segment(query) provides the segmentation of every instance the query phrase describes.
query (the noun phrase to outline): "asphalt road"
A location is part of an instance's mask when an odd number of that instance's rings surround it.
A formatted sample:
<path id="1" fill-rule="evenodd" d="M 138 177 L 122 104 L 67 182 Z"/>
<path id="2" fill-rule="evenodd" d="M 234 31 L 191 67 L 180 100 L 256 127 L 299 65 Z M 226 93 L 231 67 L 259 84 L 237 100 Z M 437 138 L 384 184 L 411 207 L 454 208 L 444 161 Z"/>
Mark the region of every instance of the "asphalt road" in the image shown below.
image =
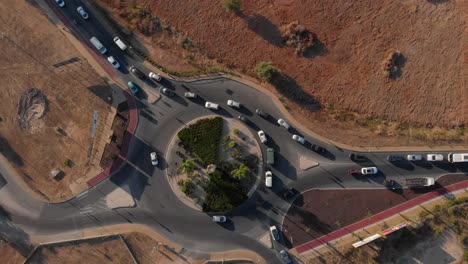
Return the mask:
<path id="1" fill-rule="evenodd" d="M 31 236 L 49 236 L 78 233 L 86 228 L 103 227 L 120 223 L 140 223 L 149 226 L 175 242 L 190 250 L 206 252 L 228 250 L 240 248 L 253 250 L 261 255 L 270 263 L 280 262 L 277 253 L 282 246 L 276 242 L 273 251 L 256 241 L 273 224 L 280 226 L 291 203 L 281 196 L 287 188 L 293 187 L 300 191 L 321 188 L 383 188 L 382 183 L 387 177 L 402 183 L 405 178 L 425 176 L 438 177 L 445 174 L 461 173 L 467 174 L 468 165 L 454 165 L 447 162 L 433 163 L 425 161 L 415 163 L 406 161 L 390 164 L 385 158 L 389 153 L 362 153 L 370 160 L 360 164 L 351 161 L 348 156 L 351 152 L 312 138 L 299 129 L 293 128 L 288 131 L 277 124 L 276 120 L 283 116 L 269 97 L 259 91 L 238 82 L 223 78 L 190 82 L 166 81 L 162 84 L 174 90 L 176 97 L 163 97 L 151 105 L 146 99 L 145 93 L 157 92 L 161 85 L 149 80 L 139 80 L 124 69 L 131 65 L 135 65 L 146 74 L 150 71 L 143 66 L 143 60 L 128 51 L 123 52 L 112 41 L 115 34 L 84 4 L 91 18 L 87 21 L 82 20 L 76 11 L 79 1 L 66 0 L 66 8 L 58 8 L 53 1 L 47 1 L 56 13 L 63 14 L 66 24 L 74 28 L 84 45 L 91 45 L 87 40 L 95 35 L 108 49 L 107 55 L 115 56 L 122 66 L 115 74 L 125 82 L 134 81 L 146 91 L 138 96 L 139 125 L 130 145 L 128 160 L 122 168 L 106 180 L 70 201 L 59 204 L 45 204 L 34 199 L 16 183 L 11 170 L 4 162 L 0 163 L 0 171 L 4 184 L 0 185 L 0 204 L 9 216 L 9 221 L 0 221 L 1 233 L 25 242 Z M 270 168 L 274 175 L 273 188 L 266 188 L 261 184 L 247 202 L 228 214 L 229 222 L 221 225 L 212 222 L 209 216 L 185 206 L 173 193 L 167 181 L 165 156 L 170 141 L 177 131 L 193 119 L 216 113 L 227 118 L 235 118 L 241 114 L 249 118 L 248 127 L 254 132 L 264 130 L 268 136 L 268 143 L 262 146 L 262 152 L 266 153 L 266 147 L 273 147 L 276 152 L 276 164 Z M 136 204 L 135 208 L 110 209 L 105 206 L 104 197 L 117 188 L 122 188 L 134 197 Z M 347 169 L 375 166 L 379 168 L 379 174 L 368 176 L 352 176 L 347 174 Z M 299 169 L 299 156 L 308 157 L 317 161 L 320 165 L 305 171 Z M 156 167 L 151 166 L 149 155 L 154 150 L 160 154 L 160 164 Z M 204 107 L 205 101 L 219 103 L 221 109 L 215 112 Z M 228 98 L 242 103 L 242 109 L 235 109 L 225 105 Z M 312 143 L 325 147 L 327 152 L 323 154 L 316 153 L 309 148 Z M 291 139 L 293 133 L 304 136 L 307 142 L 304 146 Z M 255 114 L 255 108 L 261 108 L 270 114 L 271 118 L 265 119 Z M 200 97 L 194 100 L 185 98 L 183 94 L 188 90 L 194 92 Z M 79 22 L 75 25 L 70 22 L 74 19 Z M 424 156 L 428 153 L 416 153 Z"/>

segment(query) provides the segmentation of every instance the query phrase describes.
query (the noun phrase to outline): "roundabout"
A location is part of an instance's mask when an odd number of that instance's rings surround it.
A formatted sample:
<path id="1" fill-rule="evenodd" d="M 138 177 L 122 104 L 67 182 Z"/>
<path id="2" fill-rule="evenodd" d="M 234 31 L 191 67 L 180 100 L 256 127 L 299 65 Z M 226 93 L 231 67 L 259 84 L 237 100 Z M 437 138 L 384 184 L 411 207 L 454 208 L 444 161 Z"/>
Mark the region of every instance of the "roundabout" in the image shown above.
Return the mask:
<path id="1" fill-rule="evenodd" d="M 171 138 L 166 157 L 168 165 L 166 172 L 171 187 L 178 198 L 188 206 L 194 209 L 211 213 L 209 214 L 220 213 L 225 214 L 244 202 L 247 197 L 255 191 L 255 186 L 260 182 L 262 169 L 260 164 L 261 156 L 261 150 L 254 136 L 241 121 L 231 118 L 227 119 L 214 115 L 210 115 L 190 121 L 174 134 L 178 135 Z M 211 179 L 216 176 L 217 181 Z M 235 197 L 240 198 L 235 201 Z M 212 203 L 217 203 L 214 207 Z"/>

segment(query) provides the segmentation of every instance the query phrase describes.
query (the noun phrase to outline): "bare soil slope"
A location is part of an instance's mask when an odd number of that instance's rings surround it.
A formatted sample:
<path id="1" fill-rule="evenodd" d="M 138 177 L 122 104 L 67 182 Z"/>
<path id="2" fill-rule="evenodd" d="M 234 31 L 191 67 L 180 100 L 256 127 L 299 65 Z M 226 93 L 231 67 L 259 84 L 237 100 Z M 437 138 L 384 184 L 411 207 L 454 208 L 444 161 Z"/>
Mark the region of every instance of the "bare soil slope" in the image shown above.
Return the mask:
<path id="1" fill-rule="evenodd" d="M 0 74 L 1 85 L 0 100 L 0 151 L 15 167 L 31 187 L 52 200 L 60 200 L 71 195 L 75 187 L 85 181 L 84 177 L 88 173 L 99 171 L 98 167 L 100 158 L 98 148 L 102 148 L 101 140 L 106 140 L 104 133 L 105 122 L 112 114 L 112 109 L 103 96 L 109 89 L 79 53 L 59 30 L 33 7 L 25 1 L 4 0 L 0 6 Z M 89 152 L 91 141 L 90 130 L 94 111 L 99 113 L 93 150 Z M 53 179 L 49 174 L 54 168 L 65 172 L 57 179 Z M 63 163 L 69 159 L 68 165 Z"/>
<path id="2" fill-rule="evenodd" d="M 465 0 L 439 1 L 414 0 L 398 1 L 385 0 L 379 1 L 366 0 L 345 2 L 333 0 L 307 1 L 282 0 L 276 1 L 243 1 L 242 13 L 238 15 L 225 12 L 220 1 L 203 0 L 191 1 L 149 1 L 137 0 L 141 4 L 146 3 L 157 17 L 161 17 L 183 32 L 187 33 L 207 56 L 251 72 L 259 61 L 272 61 L 287 75 L 294 79 L 303 90 L 315 97 L 323 104 L 332 104 L 338 107 L 385 118 L 428 124 L 454 125 L 468 122 L 468 94 L 466 81 L 463 75 L 466 59 L 463 52 L 468 42 L 466 31 L 467 25 L 464 11 L 467 4 Z M 317 35 L 319 44 L 303 57 L 295 56 L 293 50 L 283 46 L 279 30 L 281 26 L 296 20 Z M 404 60 L 400 76 L 394 80 L 387 80 L 382 72 L 382 62 L 393 48 L 403 52 Z"/>

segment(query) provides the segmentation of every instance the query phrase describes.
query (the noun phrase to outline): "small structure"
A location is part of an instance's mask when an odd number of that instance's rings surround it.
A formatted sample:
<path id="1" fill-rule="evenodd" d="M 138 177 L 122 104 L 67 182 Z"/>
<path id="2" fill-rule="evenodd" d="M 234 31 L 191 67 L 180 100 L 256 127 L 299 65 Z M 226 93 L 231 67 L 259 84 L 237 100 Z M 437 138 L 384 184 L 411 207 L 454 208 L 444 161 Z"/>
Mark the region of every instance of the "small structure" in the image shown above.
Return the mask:
<path id="1" fill-rule="evenodd" d="M 64 174 L 63 171 L 62 171 L 58 169 L 54 169 L 50 172 L 50 176 L 54 179 L 57 180 L 57 181 L 62 179 Z"/>
<path id="2" fill-rule="evenodd" d="M 207 166 L 206 171 L 207 169 L 207 174 L 213 173 L 216 169 L 216 165 L 215 164 L 211 164 Z"/>

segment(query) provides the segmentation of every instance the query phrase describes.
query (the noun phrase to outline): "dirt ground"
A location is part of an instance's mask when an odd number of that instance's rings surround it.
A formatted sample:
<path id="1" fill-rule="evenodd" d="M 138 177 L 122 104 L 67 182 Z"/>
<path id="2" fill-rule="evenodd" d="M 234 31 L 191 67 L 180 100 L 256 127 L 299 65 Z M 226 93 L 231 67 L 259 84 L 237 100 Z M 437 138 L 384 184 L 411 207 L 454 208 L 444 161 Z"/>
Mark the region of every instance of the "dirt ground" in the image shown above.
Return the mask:
<path id="1" fill-rule="evenodd" d="M 438 263 L 442 264 L 457 263 L 461 263 L 463 259 L 463 248 L 456 234 L 452 230 L 448 229 L 443 232 L 443 233 L 428 240 L 419 242 L 414 248 L 407 252 L 397 260 L 397 263 Z"/>
<path id="2" fill-rule="evenodd" d="M 128 246 L 134 255 L 138 263 L 143 264 L 149 263 L 147 264 L 157 263 L 164 264 L 175 263 L 187 263 L 184 258 L 185 257 L 179 255 L 173 250 L 169 247 L 163 244 L 159 243 L 148 236 L 138 233 L 130 233 L 122 235 Z"/>
<path id="3" fill-rule="evenodd" d="M 109 263 L 133 263 L 133 260 L 126 246 L 121 238 L 117 236 L 112 236 L 104 238 L 99 238 L 86 240 L 69 242 L 59 244 L 42 246 L 38 248 L 28 260 L 26 264 L 41 263 L 46 263 L 50 264 L 55 263 L 82 263 L 86 262 L 91 263 Z"/>
<path id="4" fill-rule="evenodd" d="M 460 181 L 466 180 L 466 175 L 449 175 L 438 179 L 433 188 L 428 188 L 419 191 L 415 191 L 407 189 L 392 191 L 384 189 L 380 190 L 375 189 L 363 190 L 314 190 L 308 191 L 294 201 L 294 205 L 290 208 L 283 222 L 283 230 L 284 236 L 287 246 L 295 247 L 320 236 L 341 228 L 373 215 L 430 191 L 447 186 Z"/>
<path id="5" fill-rule="evenodd" d="M 184 51 L 175 52 L 177 46 L 175 42 L 166 42 L 166 30 L 156 30 L 146 38 L 152 40 L 145 43 L 155 47 L 168 47 L 184 61 L 198 60 L 196 54 L 201 53 L 207 58 L 248 75 L 253 75 L 256 64 L 261 61 L 272 61 L 286 77 L 281 87 L 267 86 L 283 100 L 292 114 L 307 126 L 318 133 L 345 143 L 364 146 L 442 144 L 466 142 L 468 135 L 463 129 L 448 131 L 440 127 L 454 127 L 466 125 L 468 121 L 468 91 L 465 77 L 468 71 L 466 16 L 468 9 L 465 0 L 451 1 L 410 0 L 404 1 L 353 1 L 345 4 L 335 0 L 324 0 L 305 5 L 301 2 L 288 0 L 272 1 L 243 1 L 240 14 L 227 13 L 223 8 L 221 0 L 214 4 L 210 0 L 194 1 L 154 1 L 136 0 L 134 6 L 126 9 L 122 2 L 99 0 L 111 6 L 112 13 L 127 19 L 126 25 L 138 26 L 138 15 L 149 9 L 163 29 L 170 25 L 173 30 L 187 35 L 195 47 L 192 53 Z M 295 56 L 293 49 L 284 45 L 281 41 L 280 27 L 296 20 L 317 36 L 317 45 L 302 57 Z M 392 50 L 402 51 L 401 70 L 396 78 L 389 80 L 382 71 L 382 63 Z M 306 91 L 299 100 L 289 96 Z M 310 101 L 318 101 L 320 105 L 309 105 Z M 142 24 L 150 25 L 147 16 Z M 163 64 L 169 62 L 153 58 Z"/>
<path id="6" fill-rule="evenodd" d="M 12 163 L 29 186 L 44 197 L 52 201 L 60 201 L 82 190 L 80 186 L 85 187 L 86 178 L 100 171 L 99 163 L 105 143 L 110 125 L 114 114 L 107 98 L 112 95 L 110 89 L 53 23 L 34 6 L 26 1 L 4 0 L 0 6 L 0 31 L 3 35 L 0 39 L 0 78 L 2 82 L 0 113 L 0 144 L 2 154 Z M 93 142 L 90 134 L 94 111 L 97 112 L 96 134 Z M 49 175 L 54 168 L 63 172 L 55 180 Z M 27 16 L 17 14 L 28 14 Z"/>
<path id="7" fill-rule="evenodd" d="M 9 243 L 2 239 L 0 241 L 0 252 L 1 258 L 3 263 L 14 264 L 19 263 L 23 263 L 25 259 L 25 257 L 16 249 Z"/>

